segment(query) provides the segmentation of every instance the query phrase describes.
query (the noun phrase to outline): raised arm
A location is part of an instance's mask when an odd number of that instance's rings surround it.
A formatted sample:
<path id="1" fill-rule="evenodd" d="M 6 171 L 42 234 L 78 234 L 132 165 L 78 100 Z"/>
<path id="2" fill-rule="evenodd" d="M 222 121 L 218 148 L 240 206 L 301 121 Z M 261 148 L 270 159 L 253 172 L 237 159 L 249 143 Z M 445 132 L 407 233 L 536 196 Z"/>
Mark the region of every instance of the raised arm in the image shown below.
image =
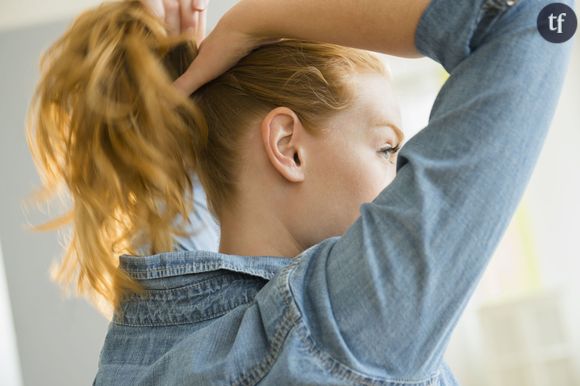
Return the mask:
<path id="1" fill-rule="evenodd" d="M 301 261 L 290 275 L 291 292 L 311 336 L 320 348 L 336 360 L 358 371 L 395 380 L 418 381 L 433 375 L 440 367 L 450 336 L 517 207 L 531 176 L 555 111 L 569 59 L 572 41 L 556 44 L 544 40 L 535 27 L 538 14 L 550 2 L 546 0 L 520 0 L 514 3 L 509 0 L 432 0 L 419 20 L 414 37 L 417 50 L 443 65 L 450 75 L 438 94 L 431 111 L 428 125 L 408 141 L 399 153 L 396 179 L 371 202 L 360 205 L 361 215 L 342 237 L 328 239 L 303 253 Z M 361 24 L 382 14 L 386 25 L 393 20 L 405 25 L 405 19 L 389 15 L 386 9 L 397 1 L 375 1 L 373 12 L 362 13 L 371 2 L 335 2 L 344 8 L 338 13 L 334 2 L 312 1 L 338 14 L 354 12 L 361 25 L 361 35 L 350 35 L 351 42 L 369 40 L 367 47 L 377 47 L 379 38 Z M 337 31 L 335 37 L 340 36 L 342 20 L 331 26 L 333 19 L 325 14 L 317 24 Z M 292 1 L 285 3 L 291 16 L 291 4 L 301 3 L 300 14 L 305 16 L 316 9 L 305 2 Z M 383 27 L 384 41 L 390 41 L 388 27 Z M 308 31 L 306 22 L 301 37 L 312 38 Z M 416 2 L 406 1 L 410 9 L 417 9 Z M 271 21 L 272 27 L 281 22 L 281 18 Z M 408 51 L 403 44 L 394 51 Z M 571 8 L 574 0 L 564 0 Z"/>
<path id="2" fill-rule="evenodd" d="M 283 38 L 294 38 L 332 43 L 406 57 L 419 57 L 423 55 L 415 48 L 414 35 L 417 22 L 430 0 L 391 0 L 387 1 L 365 0 L 337 0 L 331 1 L 315 0 L 241 0 L 225 14 L 201 45 L 199 54 L 187 71 L 175 81 L 175 85 L 188 96 L 204 84 L 220 75 L 253 49 L 261 45 Z"/>
<path id="3" fill-rule="evenodd" d="M 387 1 L 365 0 L 335 0 L 331 1 L 287 0 L 282 2 L 269 0 L 241 0 L 224 15 L 224 20 L 231 23 L 240 23 L 239 30 L 247 29 L 250 34 L 267 39 L 273 37 L 285 37 L 321 41 L 375 51 L 403 57 L 419 57 L 423 55 L 415 45 L 415 32 L 418 21 L 430 0 L 391 0 Z"/>

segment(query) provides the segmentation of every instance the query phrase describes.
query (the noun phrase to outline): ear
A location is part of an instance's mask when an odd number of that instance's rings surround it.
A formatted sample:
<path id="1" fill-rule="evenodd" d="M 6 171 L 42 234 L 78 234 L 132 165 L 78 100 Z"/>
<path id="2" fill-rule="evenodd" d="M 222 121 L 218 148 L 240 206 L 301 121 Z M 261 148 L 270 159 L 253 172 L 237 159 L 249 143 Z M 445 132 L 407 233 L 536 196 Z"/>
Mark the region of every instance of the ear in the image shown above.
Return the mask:
<path id="1" fill-rule="evenodd" d="M 263 143 L 267 155 L 271 163 L 282 176 L 288 180 L 294 182 L 299 182 L 304 180 L 304 150 L 300 141 L 305 134 L 305 130 L 296 114 L 291 109 L 281 106 L 275 108 L 268 113 L 262 121 L 260 129 Z"/>

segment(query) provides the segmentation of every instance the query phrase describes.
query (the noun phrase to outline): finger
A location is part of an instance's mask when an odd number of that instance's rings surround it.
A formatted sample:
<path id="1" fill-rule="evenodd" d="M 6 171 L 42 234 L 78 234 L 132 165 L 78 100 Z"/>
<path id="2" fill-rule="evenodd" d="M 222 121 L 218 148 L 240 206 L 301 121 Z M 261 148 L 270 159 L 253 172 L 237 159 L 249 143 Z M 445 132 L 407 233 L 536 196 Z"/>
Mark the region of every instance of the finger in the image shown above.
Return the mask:
<path id="1" fill-rule="evenodd" d="M 194 11 L 192 15 L 192 21 L 193 19 L 192 25 L 195 25 L 195 27 L 188 27 L 186 30 L 187 35 L 192 39 L 194 39 L 198 47 L 201 41 L 199 39 L 199 12 L 195 11 Z"/>
<path id="2" fill-rule="evenodd" d="M 163 4 L 158 1 L 146 0 L 142 1 L 146 6 L 154 15 L 162 20 L 164 20 L 165 16 L 165 12 L 164 9 Z"/>
<path id="3" fill-rule="evenodd" d="M 217 77 L 223 70 L 219 68 L 214 68 L 207 63 L 212 63 L 212 59 L 207 57 L 201 53 L 196 58 L 184 73 L 173 82 L 174 86 L 187 96 L 189 96 L 204 84 Z M 206 55 L 210 55 L 207 52 Z M 215 58 L 213 60 L 215 63 Z"/>
<path id="4" fill-rule="evenodd" d="M 197 32 L 196 41 L 198 45 L 204 40 L 206 35 L 207 16 L 207 7 L 205 10 L 198 12 L 197 28 Z"/>
<path id="5" fill-rule="evenodd" d="M 181 27 L 180 17 L 179 10 L 179 4 L 177 0 L 163 0 L 165 9 L 165 21 L 167 30 L 169 35 L 176 35 L 180 33 Z"/>
<path id="6" fill-rule="evenodd" d="M 191 5 L 192 0 L 180 0 L 180 5 L 181 27 L 181 31 L 186 31 L 192 27 L 195 31 L 196 26 L 195 24 L 194 13 L 192 9 L 192 3 Z"/>
<path id="7" fill-rule="evenodd" d="M 208 0 L 193 0 L 192 2 L 192 6 L 194 10 L 199 11 L 205 10 L 207 7 Z"/>

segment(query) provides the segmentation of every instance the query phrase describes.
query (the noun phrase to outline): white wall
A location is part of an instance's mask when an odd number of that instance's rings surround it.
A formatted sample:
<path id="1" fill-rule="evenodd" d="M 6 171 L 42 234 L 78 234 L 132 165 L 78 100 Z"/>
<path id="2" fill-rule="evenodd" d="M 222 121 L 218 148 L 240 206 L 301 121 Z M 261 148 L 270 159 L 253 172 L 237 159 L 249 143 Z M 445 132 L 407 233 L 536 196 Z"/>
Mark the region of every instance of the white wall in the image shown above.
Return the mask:
<path id="1" fill-rule="evenodd" d="M 53 0 L 49 1 L 35 0 L 20 0 L 16 1 L 2 0 L 0 3 L 0 30 L 11 29 L 48 23 L 68 18 L 72 15 L 76 14 L 86 8 L 100 3 L 100 1 L 94 0 Z"/>
<path id="2" fill-rule="evenodd" d="M 0 346 L 0 385 L 7 386 L 20 386 L 22 383 L 21 378 L 20 367 L 17 348 L 9 296 L 4 267 L 1 242 L 0 243 L 0 342 L 3 342 Z"/>

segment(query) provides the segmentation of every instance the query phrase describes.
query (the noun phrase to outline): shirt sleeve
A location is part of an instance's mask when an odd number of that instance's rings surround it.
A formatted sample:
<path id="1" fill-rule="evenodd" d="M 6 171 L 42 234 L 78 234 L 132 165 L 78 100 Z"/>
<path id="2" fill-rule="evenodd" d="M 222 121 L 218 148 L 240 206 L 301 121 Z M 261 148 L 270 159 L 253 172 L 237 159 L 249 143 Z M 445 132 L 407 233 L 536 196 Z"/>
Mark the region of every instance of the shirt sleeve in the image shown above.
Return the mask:
<path id="1" fill-rule="evenodd" d="M 572 40 L 558 44 L 545 41 L 537 30 L 537 17 L 542 8 L 551 3 L 546 0 L 432 0 L 422 15 L 416 31 L 416 47 L 421 53 L 441 64 L 450 75 L 436 97 L 426 126 L 407 142 L 399 152 L 396 178 L 375 199 L 360 206 L 360 216 L 344 234 L 328 239 L 304 252 L 289 278 L 290 290 L 309 332 L 319 348 L 339 362 L 365 374 L 387 377 L 399 381 L 416 381 L 427 378 L 439 370 L 451 334 L 458 320 L 518 206 L 536 163 L 556 108 L 570 56 Z M 562 0 L 572 8 L 574 0 Z"/>

